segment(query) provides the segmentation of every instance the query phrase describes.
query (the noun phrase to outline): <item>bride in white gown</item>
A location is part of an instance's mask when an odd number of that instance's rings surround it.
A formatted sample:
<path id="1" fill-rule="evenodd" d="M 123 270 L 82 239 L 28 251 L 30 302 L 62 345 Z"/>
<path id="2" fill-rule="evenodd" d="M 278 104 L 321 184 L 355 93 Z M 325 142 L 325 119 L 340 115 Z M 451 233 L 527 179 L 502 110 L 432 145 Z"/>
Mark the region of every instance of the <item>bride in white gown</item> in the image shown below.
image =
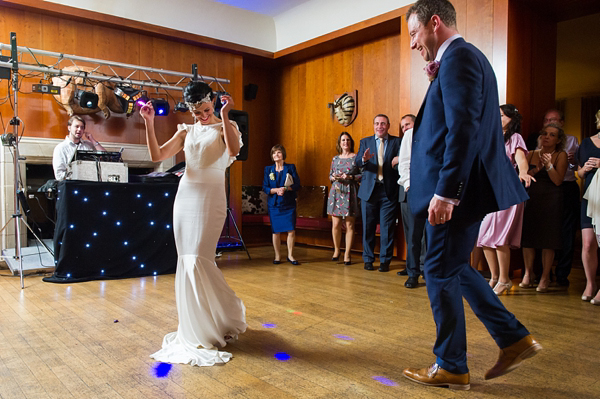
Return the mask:
<path id="1" fill-rule="evenodd" d="M 246 330 L 245 308 L 242 302 L 228 285 L 215 262 L 215 252 L 219 237 L 226 218 L 225 169 L 234 161 L 242 145 L 241 136 L 234 122 L 229 120 L 228 113 L 234 106 L 231 96 L 222 96 L 221 120 L 214 115 L 214 95 L 211 88 L 203 82 L 191 82 L 184 90 L 184 99 L 197 122 L 193 125 L 180 124 L 174 136 L 161 146 L 157 142 L 154 126 L 154 109 L 150 102 L 141 108 L 140 113 L 145 121 L 147 142 L 152 161 L 161 161 L 176 154 L 183 148 L 186 159 L 186 170 L 180 182 L 174 204 L 174 233 L 178 256 L 175 284 L 176 302 L 179 322 L 177 331 L 167 334 L 164 338 L 161 350 L 151 355 L 156 361 L 206 366 L 228 362 L 233 355 L 220 349 Z"/>

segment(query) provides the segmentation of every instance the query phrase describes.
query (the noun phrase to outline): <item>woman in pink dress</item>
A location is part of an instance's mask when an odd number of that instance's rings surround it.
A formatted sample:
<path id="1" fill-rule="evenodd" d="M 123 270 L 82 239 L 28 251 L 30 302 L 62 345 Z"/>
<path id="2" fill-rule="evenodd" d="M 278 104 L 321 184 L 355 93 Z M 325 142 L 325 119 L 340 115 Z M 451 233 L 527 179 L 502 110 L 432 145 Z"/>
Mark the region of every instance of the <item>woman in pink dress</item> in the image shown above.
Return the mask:
<path id="1" fill-rule="evenodd" d="M 524 203 L 520 203 L 507 209 L 486 215 L 481 224 L 477 243 L 477 247 L 483 247 L 484 254 L 490 268 L 491 276 L 489 282 L 495 293 L 499 295 L 512 287 L 512 283 L 509 277 L 510 257 L 510 250 L 520 247 L 523 218 Z M 519 133 L 521 126 L 522 117 L 515 106 L 511 104 L 500 105 L 500 111 L 504 137 L 506 153 L 513 166 L 518 169 L 519 178 L 528 187 L 534 178 L 528 174 L 527 153 L 526 145 L 522 137 Z"/>

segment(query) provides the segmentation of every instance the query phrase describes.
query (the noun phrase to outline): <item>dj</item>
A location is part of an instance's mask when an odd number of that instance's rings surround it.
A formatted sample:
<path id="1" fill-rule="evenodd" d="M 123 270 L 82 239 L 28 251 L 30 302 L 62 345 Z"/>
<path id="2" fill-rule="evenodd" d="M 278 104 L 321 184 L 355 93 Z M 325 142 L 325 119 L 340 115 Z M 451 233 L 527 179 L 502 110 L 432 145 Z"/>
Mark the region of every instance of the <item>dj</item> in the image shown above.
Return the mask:
<path id="1" fill-rule="evenodd" d="M 82 117 L 75 115 L 69 119 L 67 128 L 69 133 L 65 140 L 56 146 L 53 153 L 53 167 L 56 180 L 64 180 L 66 176 L 67 166 L 71 161 L 76 150 L 99 151 L 106 151 L 100 143 L 92 137 L 91 133 L 85 131 L 86 123 Z M 87 140 L 83 139 L 84 135 Z"/>

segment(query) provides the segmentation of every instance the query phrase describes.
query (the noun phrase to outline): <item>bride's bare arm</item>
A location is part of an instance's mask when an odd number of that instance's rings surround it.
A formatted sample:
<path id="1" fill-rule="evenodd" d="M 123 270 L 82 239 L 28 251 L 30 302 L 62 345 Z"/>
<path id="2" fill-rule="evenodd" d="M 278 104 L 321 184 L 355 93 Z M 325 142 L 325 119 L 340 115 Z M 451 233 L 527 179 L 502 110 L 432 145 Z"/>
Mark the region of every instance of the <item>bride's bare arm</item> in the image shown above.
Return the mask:
<path id="1" fill-rule="evenodd" d="M 155 133 L 154 120 L 155 112 L 151 103 L 149 102 L 140 109 L 140 114 L 145 121 L 146 131 L 146 138 L 151 160 L 154 162 L 161 161 L 173 156 L 183 149 L 184 141 L 187 131 L 183 129 L 178 130 L 170 139 L 161 146 L 158 144 Z"/>
<path id="2" fill-rule="evenodd" d="M 234 104 L 232 99 L 229 95 L 224 95 L 220 98 L 224 101 L 223 107 L 221 109 L 221 117 L 223 124 L 223 132 L 224 140 L 228 150 L 230 156 L 235 156 L 239 154 L 240 149 L 239 136 L 239 132 L 229 119 L 228 114 L 229 114 L 229 110 L 233 109 Z"/>

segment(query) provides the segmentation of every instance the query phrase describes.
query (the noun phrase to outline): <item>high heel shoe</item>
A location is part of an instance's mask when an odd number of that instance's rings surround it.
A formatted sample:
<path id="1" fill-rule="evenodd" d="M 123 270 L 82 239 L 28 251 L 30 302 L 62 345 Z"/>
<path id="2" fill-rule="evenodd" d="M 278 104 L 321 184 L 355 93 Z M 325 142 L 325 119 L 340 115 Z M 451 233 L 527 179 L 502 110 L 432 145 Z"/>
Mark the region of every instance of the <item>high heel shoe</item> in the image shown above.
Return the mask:
<path id="1" fill-rule="evenodd" d="M 512 281 L 510 281 L 507 283 L 498 282 L 496 285 L 493 289 L 493 290 L 496 295 L 500 295 L 505 292 L 508 292 L 512 287 L 513 286 Z"/>
<path id="2" fill-rule="evenodd" d="M 529 277 L 527 276 L 525 276 L 522 281 L 523 282 L 519 283 L 519 287 L 524 288 L 532 288 L 533 284 L 531 283 Z M 525 277 L 527 277 L 527 281 L 529 281 L 528 283 L 525 283 Z"/>
<path id="3" fill-rule="evenodd" d="M 544 285 L 542 285 L 543 280 L 540 280 L 540 282 L 537 287 L 536 290 L 536 292 L 544 293 L 548 292 L 548 287 L 549 281 L 545 280 L 546 284 Z"/>
<path id="4" fill-rule="evenodd" d="M 493 288 L 497 285 L 498 279 L 494 279 L 490 278 L 488 282 L 490 283 L 490 287 Z"/>
<path id="5" fill-rule="evenodd" d="M 590 295 L 591 296 L 583 295 L 582 295 L 581 299 L 582 301 L 591 302 L 591 300 L 594 298 Z"/>
<path id="6" fill-rule="evenodd" d="M 347 266 L 351 265 L 351 257 L 350 260 L 346 261 L 345 259 L 344 261 L 344 265 Z"/>
<path id="7" fill-rule="evenodd" d="M 339 255 L 337 256 L 333 256 L 331 259 L 331 260 L 336 262 L 339 261 Z"/>
<path id="8" fill-rule="evenodd" d="M 293 260 L 293 262 L 288 256 L 287 261 L 289 262 L 293 265 L 300 265 L 300 264 L 297 260 Z"/>
<path id="9" fill-rule="evenodd" d="M 598 306 L 600 306 L 600 299 L 591 299 L 590 302 L 592 304 Z"/>

